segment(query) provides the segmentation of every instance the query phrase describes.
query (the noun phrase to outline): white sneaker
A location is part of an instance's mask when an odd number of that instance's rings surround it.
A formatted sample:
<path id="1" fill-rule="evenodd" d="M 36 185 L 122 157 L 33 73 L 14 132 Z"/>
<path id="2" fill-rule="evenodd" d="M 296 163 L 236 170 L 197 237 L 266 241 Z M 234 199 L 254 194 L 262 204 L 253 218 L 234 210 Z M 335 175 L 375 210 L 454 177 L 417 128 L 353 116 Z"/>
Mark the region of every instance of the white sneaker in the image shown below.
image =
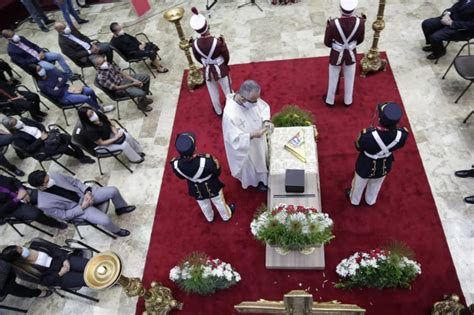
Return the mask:
<path id="1" fill-rule="evenodd" d="M 102 111 L 105 113 L 110 112 L 114 110 L 115 110 L 115 106 L 113 105 L 107 105 L 102 107 Z"/>

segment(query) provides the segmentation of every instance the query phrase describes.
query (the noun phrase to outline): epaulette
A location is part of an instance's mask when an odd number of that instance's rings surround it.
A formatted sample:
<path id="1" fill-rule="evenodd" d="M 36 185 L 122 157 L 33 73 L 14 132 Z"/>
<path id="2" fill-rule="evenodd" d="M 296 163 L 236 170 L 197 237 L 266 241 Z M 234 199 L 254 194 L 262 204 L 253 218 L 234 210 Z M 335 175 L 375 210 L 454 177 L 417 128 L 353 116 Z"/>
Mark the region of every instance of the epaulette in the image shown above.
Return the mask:
<path id="1" fill-rule="evenodd" d="M 408 133 L 409 133 L 409 131 L 406 127 L 402 127 L 404 128 L 400 128 L 402 129 Z"/>
<path id="2" fill-rule="evenodd" d="M 374 127 L 370 127 L 368 128 L 364 128 L 361 132 L 361 134 L 365 134 L 370 133 L 376 129 Z"/>
<path id="3" fill-rule="evenodd" d="M 173 157 L 170 161 L 170 163 L 172 163 L 180 158 L 178 157 Z"/>

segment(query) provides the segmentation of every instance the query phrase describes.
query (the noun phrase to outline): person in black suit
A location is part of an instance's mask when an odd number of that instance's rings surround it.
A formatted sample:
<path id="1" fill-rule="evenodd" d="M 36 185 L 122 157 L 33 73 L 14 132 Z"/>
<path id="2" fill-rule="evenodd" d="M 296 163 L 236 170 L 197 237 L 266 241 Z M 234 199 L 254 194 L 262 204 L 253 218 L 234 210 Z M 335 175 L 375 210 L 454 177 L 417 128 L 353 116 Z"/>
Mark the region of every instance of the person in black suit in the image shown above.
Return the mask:
<path id="1" fill-rule="evenodd" d="M 209 154 L 195 154 L 195 135 L 191 132 L 178 134 L 175 145 L 176 149 L 180 154 L 180 157 L 173 158 L 170 162 L 174 173 L 178 178 L 187 180 L 188 188 L 188 194 L 196 200 L 208 222 L 214 222 L 214 212 L 212 208 L 212 203 L 216 207 L 223 221 L 229 221 L 235 210 L 235 204 L 227 204 L 225 200 L 223 190 L 224 185 L 219 179 L 221 169 L 218 160 Z"/>
<path id="2" fill-rule="evenodd" d="M 427 45 L 423 47 L 423 51 L 427 52 L 431 52 L 427 57 L 427 59 L 434 60 L 439 58 L 446 54 L 446 50 L 443 45 L 443 41 L 461 39 L 465 38 L 465 32 L 474 32 L 474 0 L 459 0 L 450 8 L 444 11 L 441 16 L 427 19 L 422 22 L 422 28 Z"/>
<path id="3" fill-rule="evenodd" d="M 474 177 L 474 164 L 471 169 L 470 169 L 455 171 L 455 176 L 462 178 Z M 464 198 L 465 203 L 474 204 L 474 195 L 472 195 Z"/>
<path id="4" fill-rule="evenodd" d="M 108 43 L 101 43 L 91 39 L 78 31 L 74 26 L 72 27 L 67 26 L 62 22 L 57 22 L 53 25 L 58 34 L 58 43 L 62 52 L 72 60 L 79 66 L 90 66 L 94 65 L 94 61 L 98 56 L 103 55 L 107 56 L 107 61 L 111 63 L 113 62 L 113 51 Z"/>
<path id="5" fill-rule="evenodd" d="M 8 110 L 12 109 L 16 114 L 20 114 L 24 110 L 29 111 L 33 119 L 40 122 L 44 121 L 44 117 L 46 117 L 47 113 L 40 111 L 40 99 L 38 94 L 28 91 L 17 91 L 14 86 L 5 82 L 0 82 L 0 112 L 4 108 Z"/>
<path id="6" fill-rule="evenodd" d="M 150 59 L 152 67 L 156 68 L 158 73 L 164 73 L 168 72 L 168 69 L 162 66 L 158 57 L 157 53 L 159 50 L 158 46 L 150 42 L 145 43 L 141 42 L 135 37 L 125 33 L 121 25 L 116 22 L 110 24 L 110 29 L 113 34 L 110 44 L 122 53 L 125 57 L 130 58 L 141 58 L 146 57 Z"/>
<path id="7" fill-rule="evenodd" d="M 80 147 L 71 142 L 71 136 L 67 134 L 54 131 L 46 131 L 46 128 L 42 124 L 26 118 L 17 119 L 11 116 L 2 118 L 2 123 L 10 132 L 13 136 L 13 144 L 22 150 L 32 155 L 39 153 L 44 153 L 48 155 L 61 154 L 65 154 L 73 157 L 77 159 L 82 163 L 95 163 L 95 160 L 85 154 Z M 21 158 L 25 155 L 20 152 L 17 152 Z"/>
<path id="8" fill-rule="evenodd" d="M 402 127 L 398 128 L 397 125 L 403 114 L 401 107 L 398 104 L 391 102 L 377 105 L 377 110 L 379 117 L 379 125 L 376 127 L 370 127 L 362 130 L 358 138 L 355 142 L 356 149 L 360 152 L 356 162 L 355 173 L 351 188 L 346 189 L 346 194 L 349 198 L 352 205 L 359 206 L 364 190 L 365 190 L 365 201 L 367 205 L 371 206 L 375 204 L 383 182 L 387 174 L 391 171 L 394 158 L 393 152 L 402 148 L 405 144 L 409 136 L 408 130 Z"/>
<path id="9" fill-rule="evenodd" d="M 9 171 L 13 173 L 17 176 L 24 176 L 25 174 L 24 172 L 8 161 L 4 154 L 0 154 L 0 166 L 4 167 L 5 168 Z M 0 152 L 4 152 L 1 149 L 6 146 L 10 145 L 13 139 L 12 135 L 2 130 L 0 130 Z"/>
<path id="10" fill-rule="evenodd" d="M 88 259 L 78 256 L 73 255 L 67 251 L 62 249 L 56 244 L 53 245 L 42 242 L 32 241 L 28 247 L 24 247 L 15 245 L 8 246 L 4 248 L 1 254 L 1 258 L 6 261 L 11 263 L 19 268 L 24 269 L 40 277 L 40 284 L 48 287 L 57 286 L 64 289 L 71 288 L 78 288 L 86 286 L 83 275 Z"/>
<path id="11" fill-rule="evenodd" d="M 19 297 L 29 297 L 27 298 L 36 297 L 46 297 L 52 294 L 52 290 L 47 290 L 33 289 L 16 283 L 16 275 L 11 265 L 4 260 L 0 259 L 0 297 L 3 297 L 7 295 L 11 295 Z"/>
<path id="12" fill-rule="evenodd" d="M 13 70 L 9 64 L 2 59 L 0 59 L 0 82 L 3 83 L 7 83 L 13 86 L 15 86 L 21 83 L 20 81 L 13 76 Z M 8 80 L 6 74 L 4 73 L 8 74 L 9 78 Z"/>
<path id="13" fill-rule="evenodd" d="M 30 195 L 21 182 L 15 178 L 0 175 L 0 219 L 11 217 L 29 221 L 35 221 L 41 224 L 60 229 L 66 229 L 68 225 L 46 215 L 39 209 L 30 204 Z"/>

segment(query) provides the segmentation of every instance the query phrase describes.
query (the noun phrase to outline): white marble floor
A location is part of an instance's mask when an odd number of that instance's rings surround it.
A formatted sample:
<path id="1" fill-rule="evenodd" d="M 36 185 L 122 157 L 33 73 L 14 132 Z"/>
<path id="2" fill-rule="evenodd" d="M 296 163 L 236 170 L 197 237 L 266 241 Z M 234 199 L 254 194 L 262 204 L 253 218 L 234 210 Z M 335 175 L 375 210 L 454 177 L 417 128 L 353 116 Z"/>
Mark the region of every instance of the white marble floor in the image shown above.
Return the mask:
<path id="1" fill-rule="evenodd" d="M 468 124 L 462 124 L 463 118 L 473 109 L 474 87 L 456 105 L 453 101 L 467 84 L 453 69 L 444 81 L 440 78 L 459 47 L 458 43 L 450 45 L 446 56 L 436 65 L 426 60 L 421 48 L 424 42 L 420 26 L 421 20 L 438 14 L 453 2 L 448 0 L 426 1 L 392 0 L 386 6 L 386 28 L 382 34 L 379 47 L 388 53 L 395 77 L 408 114 L 430 183 L 462 288 L 468 303 L 474 302 L 474 206 L 463 203 L 462 197 L 474 194 L 474 179 L 458 179 L 452 174 L 455 170 L 469 168 L 474 161 L 474 117 Z M 183 70 L 186 66 L 186 60 L 177 46 L 178 42 L 175 27 L 162 17 L 163 11 L 176 5 L 184 6 L 188 12 L 182 27 L 188 37 L 193 34 L 187 23 L 191 5 L 204 9 L 204 1 L 150 0 L 152 11 L 138 19 L 128 1 L 94 6 L 83 10 L 82 15 L 91 21 L 80 28 L 83 33 L 107 42 L 110 37 L 108 26 L 114 20 L 125 24 L 127 33 L 146 32 L 161 48 L 160 53 L 170 73 L 159 74 L 152 84 L 154 108 L 147 119 L 130 104 L 122 106 L 123 123 L 144 145 L 148 157 L 145 163 L 133 166 L 134 174 L 130 174 L 117 163 L 111 161 L 104 164 L 105 176 L 100 176 L 96 165 L 80 165 L 69 159 L 65 159 L 67 165 L 76 170 L 78 178 L 98 180 L 104 184 L 118 186 L 128 201 L 138 206 L 138 210 L 132 214 L 119 217 L 112 215 L 114 222 L 132 231 L 131 237 L 114 241 L 92 230 L 84 229 L 85 241 L 103 251 L 109 249 L 120 253 L 125 263 L 124 275 L 140 277 L 142 274 L 163 173 Z M 224 34 L 231 52 L 231 62 L 235 64 L 256 61 L 286 59 L 327 55 L 328 50 L 322 43 L 326 18 L 338 15 L 338 1 L 304 0 L 297 4 L 285 7 L 271 6 L 264 0 L 258 1 L 264 10 L 263 13 L 250 6 L 236 11 L 236 6 L 246 1 L 220 0 L 212 10 L 211 24 L 214 34 Z M 40 299 L 25 301 L 9 296 L 3 303 L 31 309 L 28 314 L 134 314 L 136 299 L 127 298 L 120 288 L 115 287 L 107 291 L 97 293 L 86 289 L 82 290 L 101 299 L 99 304 L 91 304 L 75 297 Z M 35 29 L 35 25 L 26 23 L 17 32 L 53 51 L 59 51 L 56 32 L 44 33 Z M 28 173 L 40 166 L 32 160 L 18 160 L 11 149 L 6 155 Z M 359 12 L 364 12 L 372 22 L 376 15 L 376 1 L 360 0 Z M 2 245 L 14 243 L 19 238 L 8 226 L 1 226 Z M 61 113 L 52 107 L 47 122 L 65 124 Z M 372 32 L 369 28 L 359 51 L 367 51 L 371 43 Z M 54 237 L 57 242 L 74 236 L 75 231 L 71 228 L 67 234 Z M 5 41 L 0 39 L 0 57 L 5 58 Z M 38 235 L 25 227 L 25 240 Z M 86 78 L 90 84 L 93 77 L 93 70 L 87 69 Z M 32 87 L 31 81 L 24 76 L 24 82 Z M 74 114 L 69 112 L 70 121 L 75 121 Z M 49 170 L 60 170 L 54 165 L 50 165 Z M 136 66 L 141 71 L 146 71 L 142 66 Z M 61 19 L 57 11 L 54 18 Z"/>

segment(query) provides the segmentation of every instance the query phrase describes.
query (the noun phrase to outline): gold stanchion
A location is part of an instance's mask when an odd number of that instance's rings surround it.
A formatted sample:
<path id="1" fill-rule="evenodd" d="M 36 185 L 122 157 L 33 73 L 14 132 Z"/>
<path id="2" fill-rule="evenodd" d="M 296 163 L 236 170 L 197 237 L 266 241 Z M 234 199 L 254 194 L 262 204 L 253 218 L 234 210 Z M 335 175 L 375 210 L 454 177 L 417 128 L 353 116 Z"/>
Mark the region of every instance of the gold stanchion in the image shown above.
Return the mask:
<path id="1" fill-rule="evenodd" d="M 100 290 L 111 287 L 117 283 L 122 286 L 127 296 L 132 297 L 138 296 L 144 298 L 146 311 L 142 315 L 165 315 L 174 309 L 182 310 L 183 303 L 179 302 L 173 298 L 171 290 L 157 282 L 152 282 L 150 289 L 146 290 L 143 286 L 139 278 L 129 278 L 122 275 L 122 262 L 119 256 L 113 252 L 105 252 L 97 255 L 90 259 L 86 266 L 84 273 L 84 279 L 88 287 L 93 289 Z"/>
<path id="2" fill-rule="evenodd" d="M 365 77 L 369 72 L 374 72 L 386 70 L 385 69 L 387 62 L 386 60 L 380 58 L 380 54 L 378 48 L 378 44 L 381 31 L 385 28 L 384 16 L 385 0 L 379 0 L 379 5 L 378 9 L 377 18 L 372 25 L 372 29 L 374 30 L 374 35 L 373 39 L 372 46 L 367 54 L 365 54 L 361 61 L 361 68 L 362 66 L 361 76 Z"/>
<path id="3" fill-rule="evenodd" d="M 183 50 L 188 61 L 189 67 L 189 71 L 187 81 L 188 89 L 192 90 L 196 87 L 203 84 L 204 82 L 203 76 L 200 70 L 195 65 L 191 56 L 190 50 L 190 46 L 189 41 L 186 40 L 180 21 L 184 14 L 184 9 L 180 7 L 167 10 L 164 14 L 164 18 L 170 22 L 174 23 L 180 40 L 179 47 Z"/>

